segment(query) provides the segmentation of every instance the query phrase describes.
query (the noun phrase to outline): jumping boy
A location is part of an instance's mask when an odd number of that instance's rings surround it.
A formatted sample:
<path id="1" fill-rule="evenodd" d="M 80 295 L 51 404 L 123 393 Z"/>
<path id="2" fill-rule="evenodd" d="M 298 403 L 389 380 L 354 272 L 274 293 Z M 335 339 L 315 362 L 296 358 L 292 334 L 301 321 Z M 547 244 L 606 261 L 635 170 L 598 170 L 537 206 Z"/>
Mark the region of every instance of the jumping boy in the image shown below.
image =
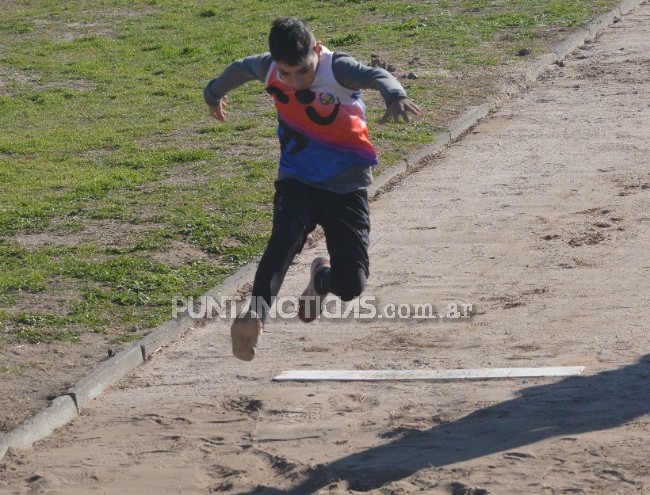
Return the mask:
<path id="1" fill-rule="evenodd" d="M 378 163 L 377 154 L 369 139 L 364 107 L 359 94 L 360 89 L 376 89 L 383 95 L 387 109 L 380 123 L 420 114 L 420 108 L 409 99 L 400 83 L 387 71 L 362 65 L 347 54 L 332 52 L 316 40 L 304 21 L 288 17 L 274 20 L 269 35 L 269 53 L 247 57 L 230 64 L 220 76 L 210 81 L 203 92 L 213 118 L 224 122 L 226 118 L 226 93 L 247 82 L 254 80 L 263 81 L 277 108 L 281 154 L 275 190 L 272 233 L 255 275 L 250 309 L 234 321 L 231 328 L 233 355 L 248 362 L 254 358 L 267 316 L 266 308 L 272 306 L 292 260 L 301 250 L 309 234 L 319 223 L 323 229 L 330 258 L 318 257 L 312 262 L 309 282 L 300 299 L 299 318 L 306 323 L 320 316 L 322 298 L 330 292 L 349 302 L 363 292 L 369 272 L 368 252 L 370 225 L 366 187 L 372 183 L 371 167 Z"/>

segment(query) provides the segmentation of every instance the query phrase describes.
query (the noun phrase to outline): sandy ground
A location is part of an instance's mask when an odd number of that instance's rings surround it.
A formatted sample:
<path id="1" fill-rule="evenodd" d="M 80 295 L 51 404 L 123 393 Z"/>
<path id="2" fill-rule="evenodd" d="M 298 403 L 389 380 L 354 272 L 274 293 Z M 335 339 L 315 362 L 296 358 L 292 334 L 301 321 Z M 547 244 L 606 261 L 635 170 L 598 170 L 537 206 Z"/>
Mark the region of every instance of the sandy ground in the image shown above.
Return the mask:
<path id="1" fill-rule="evenodd" d="M 473 316 L 466 319 L 324 319 L 307 326 L 293 320 L 275 320 L 267 326 L 259 356 L 251 363 L 240 363 L 230 356 L 228 322 L 218 318 L 184 336 L 90 405 L 77 420 L 27 451 L 11 450 L 0 463 L 1 493 L 259 493 L 492 494 L 650 494 L 650 334 L 648 325 L 650 290 L 650 4 L 645 4 L 548 74 L 524 96 L 508 103 L 469 134 L 373 203 L 372 274 L 366 294 L 377 299 L 380 311 L 388 304 L 431 303 L 444 314 L 449 304 L 472 304 Z M 433 369 L 552 366 L 585 365 L 580 377 L 446 382 L 273 382 L 272 377 L 287 369 Z M 304 253 L 290 271 L 280 296 L 298 295 L 306 282 L 309 260 L 324 247 Z"/>

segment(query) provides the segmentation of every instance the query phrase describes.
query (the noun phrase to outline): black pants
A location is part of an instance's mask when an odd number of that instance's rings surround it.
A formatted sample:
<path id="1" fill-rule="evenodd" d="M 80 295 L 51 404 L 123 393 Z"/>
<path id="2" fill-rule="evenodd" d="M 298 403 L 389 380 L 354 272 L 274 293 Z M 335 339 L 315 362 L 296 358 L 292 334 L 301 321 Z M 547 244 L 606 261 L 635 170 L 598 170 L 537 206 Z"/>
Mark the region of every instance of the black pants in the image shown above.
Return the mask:
<path id="1" fill-rule="evenodd" d="M 275 182 L 274 213 L 272 233 L 257 270 L 252 293 L 254 302 L 261 298 L 270 307 L 279 291 L 292 260 L 302 249 L 309 233 L 319 224 L 323 227 L 331 263 L 330 281 L 331 292 L 347 302 L 363 293 L 369 273 L 369 258 L 368 253 L 370 225 L 367 191 L 361 190 L 346 194 L 339 194 L 319 189 L 295 180 L 288 179 Z M 266 320 L 266 313 L 262 311 L 262 318 Z"/>

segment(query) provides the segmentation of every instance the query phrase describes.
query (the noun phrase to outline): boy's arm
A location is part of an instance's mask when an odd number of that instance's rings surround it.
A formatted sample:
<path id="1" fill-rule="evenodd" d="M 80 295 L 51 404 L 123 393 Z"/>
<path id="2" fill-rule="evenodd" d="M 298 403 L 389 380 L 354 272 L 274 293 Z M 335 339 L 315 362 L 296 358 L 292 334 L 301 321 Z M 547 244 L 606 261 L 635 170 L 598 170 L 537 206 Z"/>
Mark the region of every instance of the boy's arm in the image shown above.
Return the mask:
<path id="1" fill-rule="evenodd" d="M 386 104 L 387 109 L 380 123 L 386 123 L 391 116 L 397 122 L 401 116 L 407 122 L 409 113 L 419 115 L 421 110 L 413 101 L 408 98 L 404 89 L 397 79 L 386 70 L 363 65 L 350 56 L 342 53 L 334 53 L 332 68 L 336 80 L 343 86 L 352 90 L 373 89 L 380 92 Z"/>
<path id="2" fill-rule="evenodd" d="M 224 121 L 226 116 L 224 99 L 227 93 L 247 82 L 257 80 L 264 82 L 272 61 L 270 54 L 263 54 L 244 58 L 232 63 L 224 70 L 220 76 L 211 80 L 206 86 L 204 90 L 204 100 L 209 107 L 211 116 L 219 120 Z"/>

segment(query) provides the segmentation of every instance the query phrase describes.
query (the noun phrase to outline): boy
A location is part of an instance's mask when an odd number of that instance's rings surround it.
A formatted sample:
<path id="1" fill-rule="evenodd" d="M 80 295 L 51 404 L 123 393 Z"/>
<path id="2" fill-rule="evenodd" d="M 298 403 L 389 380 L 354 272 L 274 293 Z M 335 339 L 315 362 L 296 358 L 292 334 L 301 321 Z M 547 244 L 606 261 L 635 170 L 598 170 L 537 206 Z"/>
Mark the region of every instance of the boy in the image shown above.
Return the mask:
<path id="1" fill-rule="evenodd" d="M 248 362 L 254 358 L 267 316 L 265 305 L 269 308 L 277 295 L 292 260 L 301 250 L 309 233 L 319 224 L 323 227 L 329 258 L 319 257 L 312 262 L 309 284 L 300 298 L 299 317 L 303 322 L 311 322 L 320 315 L 322 298 L 330 292 L 349 302 L 363 292 L 369 272 L 368 250 L 370 225 L 366 187 L 372 183 L 371 167 L 378 163 L 377 154 L 369 140 L 364 108 L 358 90 L 369 88 L 379 90 L 388 107 L 380 123 L 386 123 L 391 116 L 397 122 L 401 116 L 407 122 L 409 113 L 420 115 L 420 108 L 407 97 L 399 82 L 385 70 L 363 66 L 348 55 L 331 52 L 316 40 L 303 20 L 287 17 L 274 20 L 269 35 L 269 53 L 244 58 L 229 65 L 220 76 L 210 81 L 203 92 L 213 118 L 225 122 L 226 94 L 245 82 L 256 80 L 263 81 L 277 108 L 281 153 L 275 197 L 272 233 L 255 275 L 250 309 L 234 321 L 231 328 L 233 355 Z"/>

